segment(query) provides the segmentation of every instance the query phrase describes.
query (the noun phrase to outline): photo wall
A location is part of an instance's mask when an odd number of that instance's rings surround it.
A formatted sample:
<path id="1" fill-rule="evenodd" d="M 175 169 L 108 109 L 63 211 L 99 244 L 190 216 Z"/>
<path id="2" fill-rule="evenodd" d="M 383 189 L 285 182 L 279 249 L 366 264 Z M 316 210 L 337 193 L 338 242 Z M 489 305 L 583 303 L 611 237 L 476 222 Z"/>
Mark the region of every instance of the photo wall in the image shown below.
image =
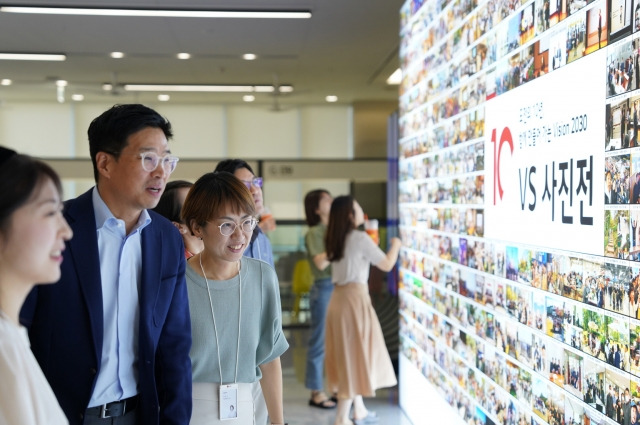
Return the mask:
<path id="1" fill-rule="evenodd" d="M 415 0 L 406 2 L 400 11 L 402 82 L 400 90 L 399 213 L 403 248 L 400 255 L 401 374 L 417 375 L 439 394 L 460 421 L 475 425 L 640 424 L 640 67 L 640 0 Z M 401 396 L 413 389 L 400 379 L 401 404 L 406 412 L 415 412 L 420 398 Z M 409 415 L 415 424 L 424 419 Z"/>

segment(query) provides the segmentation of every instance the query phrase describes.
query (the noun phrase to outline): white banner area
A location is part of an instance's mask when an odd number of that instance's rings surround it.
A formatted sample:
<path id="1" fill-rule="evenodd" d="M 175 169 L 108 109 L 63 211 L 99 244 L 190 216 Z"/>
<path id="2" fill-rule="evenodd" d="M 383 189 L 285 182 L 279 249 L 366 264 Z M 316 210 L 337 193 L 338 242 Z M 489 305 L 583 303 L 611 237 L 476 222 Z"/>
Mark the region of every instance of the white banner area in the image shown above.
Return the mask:
<path id="1" fill-rule="evenodd" d="M 486 102 L 485 141 L 485 237 L 516 243 L 522 243 L 603 256 L 604 208 L 604 171 L 605 99 L 606 77 L 605 51 L 598 51 L 571 64 Z"/>

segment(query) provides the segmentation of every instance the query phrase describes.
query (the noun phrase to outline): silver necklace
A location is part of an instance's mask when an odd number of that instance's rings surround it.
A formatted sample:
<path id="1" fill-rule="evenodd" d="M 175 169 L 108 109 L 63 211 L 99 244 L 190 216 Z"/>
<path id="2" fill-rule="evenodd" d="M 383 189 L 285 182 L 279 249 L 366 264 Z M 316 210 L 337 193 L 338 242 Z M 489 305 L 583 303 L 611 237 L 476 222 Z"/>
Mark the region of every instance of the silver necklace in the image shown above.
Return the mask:
<path id="1" fill-rule="evenodd" d="M 223 384 L 222 377 L 221 362 L 217 329 L 211 295 L 209 288 L 209 283 L 207 278 L 201 261 L 202 253 L 199 254 L 199 262 L 205 282 L 210 304 L 215 336 L 219 370 L 220 378 L 220 383 Z M 238 334 L 236 355 L 236 359 L 234 383 L 237 383 L 237 379 L 239 358 L 239 350 L 241 327 L 241 316 L 242 300 L 240 264 L 241 264 L 239 259 L 237 263 L 238 267 L 239 293 L 239 303 L 238 326 Z"/>

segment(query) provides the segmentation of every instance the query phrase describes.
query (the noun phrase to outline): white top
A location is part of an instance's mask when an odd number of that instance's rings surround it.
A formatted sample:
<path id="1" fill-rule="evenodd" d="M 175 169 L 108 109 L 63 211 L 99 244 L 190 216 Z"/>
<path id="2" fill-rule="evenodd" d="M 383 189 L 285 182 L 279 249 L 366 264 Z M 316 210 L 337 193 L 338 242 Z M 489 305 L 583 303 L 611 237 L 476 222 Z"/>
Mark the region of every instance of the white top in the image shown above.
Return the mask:
<path id="1" fill-rule="evenodd" d="M 386 255 L 374 242 L 368 234 L 362 231 L 357 230 L 353 230 L 346 236 L 343 258 L 336 262 L 332 262 L 332 282 L 337 285 L 343 285 L 354 282 L 368 285 L 369 271 L 370 264 L 376 265 L 384 259 Z"/>
<path id="2" fill-rule="evenodd" d="M 68 422 L 55 396 L 31 351 L 26 329 L 11 322 L 4 314 L 0 312 L 0 375 L 2 383 L 0 387 L 0 424 L 17 425 L 67 425 Z"/>

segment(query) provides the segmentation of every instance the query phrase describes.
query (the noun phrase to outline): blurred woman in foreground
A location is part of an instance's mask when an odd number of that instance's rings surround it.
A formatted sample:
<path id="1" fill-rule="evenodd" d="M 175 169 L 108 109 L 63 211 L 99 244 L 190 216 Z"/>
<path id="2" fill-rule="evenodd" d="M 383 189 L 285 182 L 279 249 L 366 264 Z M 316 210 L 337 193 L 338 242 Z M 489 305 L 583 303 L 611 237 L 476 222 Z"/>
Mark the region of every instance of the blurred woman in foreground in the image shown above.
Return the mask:
<path id="1" fill-rule="evenodd" d="M 2 381 L 0 388 L 0 423 L 12 425 L 64 425 L 68 422 L 55 396 L 31 351 L 26 329 L 19 325 L 19 312 L 26 297 L 35 284 L 57 282 L 60 277 L 60 268 L 65 242 L 72 237 L 72 232 L 62 214 L 61 184 L 58 176 L 49 166 L 28 156 L 0 147 L 0 250 L 0 374 Z"/>

